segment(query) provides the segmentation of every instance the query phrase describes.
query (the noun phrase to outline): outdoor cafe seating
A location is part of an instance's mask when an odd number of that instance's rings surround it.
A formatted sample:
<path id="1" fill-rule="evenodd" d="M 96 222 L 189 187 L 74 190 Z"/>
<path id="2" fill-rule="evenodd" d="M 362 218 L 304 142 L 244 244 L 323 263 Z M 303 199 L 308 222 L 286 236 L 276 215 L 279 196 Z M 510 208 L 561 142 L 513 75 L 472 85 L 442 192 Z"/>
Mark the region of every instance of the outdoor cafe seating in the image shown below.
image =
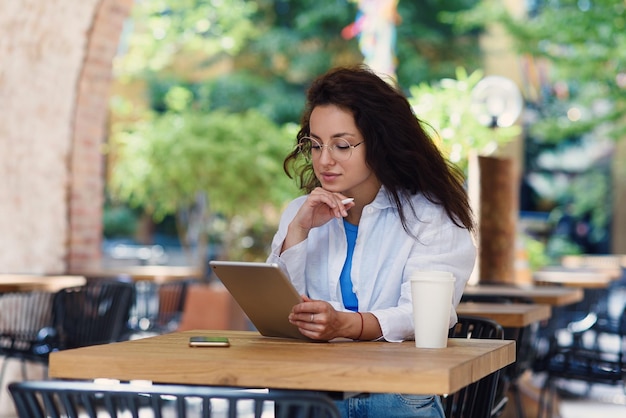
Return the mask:
<path id="1" fill-rule="evenodd" d="M 535 352 L 535 344 L 539 323 L 534 322 L 523 327 L 507 327 L 503 328 L 503 339 L 516 340 L 516 362 L 504 369 L 502 376 L 496 389 L 496 396 L 493 416 L 498 416 L 502 414 L 504 409 L 507 405 L 511 405 L 516 408 L 516 413 L 519 418 L 524 417 L 524 413 L 522 405 L 522 400 L 519 392 L 518 381 L 524 372 L 530 369 L 534 360 Z M 534 302 L 528 298 L 522 297 L 488 296 L 464 295 L 461 301 L 468 302 L 480 302 L 510 305 L 516 303 L 532 304 Z M 513 397 L 512 402 L 509 402 L 508 395 L 509 392 Z"/>
<path id="2" fill-rule="evenodd" d="M 545 342 L 544 347 L 539 351 L 533 366 L 535 373 L 544 373 L 545 377 L 541 388 L 538 417 L 541 417 L 551 411 L 558 393 L 566 393 L 570 396 L 587 396 L 595 385 L 600 384 L 604 385 L 621 386 L 626 396 L 626 275 L 623 273 L 602 292 L 594 291 L 592 297 L 562 311 L 558 323 L 542 329 L 542 337 Z"/>
<path id="3" fill-rule="evenodd" d="M 501 374 L 499 370 L 488 375 L 474 383 L 458 391 L 443 398 L 443 402 L 447 418 L 461 418 L 465 417 L 486 418 L 491 418 L 499 415 L 506 402 L 496 398 L 497 391 Z M 449 338 L 504 339 L 504 329 L 497 323 L 489 319 L 469 316 L 459 316 L 457 324 L 449 331 Z"/>
<path id="4" fill-rule="evenodd" d="M 0 355 L 4 357 L 0 374 L 0 388 L 3 382 L 9 358 L 18 359 L 22 365 L 22 378 L 27 379 L 25 362 L 29 361 L 47 365 L 50 353 L 59 350 L 118 341 L 124 337 L 131 307 L 134 301 L 134 290 L 131 284 L 115 281 L 98 281 L 75 287 L 64 288 L 56 292 L 34 291 L 30 292 L 8 293 L 0 295 Z"/>
<path id="5" fill-rule="evenodd" d="M 139 417 L 146 413 L 156 417 L 187 418 L 197 417 L 206 418 L 219 416 L 230 417 L 242 416 L 260 418 L 267 412 L 274 412 L 274 418 L 340 418 L 339 412 L 330 398 L 320 393 L 282 390 L 260 391 L 185 385 L 145 385 L 129 383 L 112 383 L 41 381 L 11 383 L 9 389 L 14 401 L 19 418 L 42 418 L 63 416 L 69 418 L 98 418 L 104 411 L 109 417 L 128 416 Z"/>
<path id="6" fill-rule="evenodd" d="M 534 368 L 536 372 L 542 372 L 546 375 L 541 391 L 538 417 L 542 417 L 545 412 L 552 410 L 553 404 L 560 382 L 570 383 L 576 381 L 584 384 L 584 391 L 582 395 L 586 394 L 594 384 L 621 385 L 626 395 L 626 306 L 618 320 L 611 325 L 596 322 L 585 328 L 577 329 L 571 326 L 562 332 L 556 331 L 550 340 L 548 351 L 536 360 Z"/>

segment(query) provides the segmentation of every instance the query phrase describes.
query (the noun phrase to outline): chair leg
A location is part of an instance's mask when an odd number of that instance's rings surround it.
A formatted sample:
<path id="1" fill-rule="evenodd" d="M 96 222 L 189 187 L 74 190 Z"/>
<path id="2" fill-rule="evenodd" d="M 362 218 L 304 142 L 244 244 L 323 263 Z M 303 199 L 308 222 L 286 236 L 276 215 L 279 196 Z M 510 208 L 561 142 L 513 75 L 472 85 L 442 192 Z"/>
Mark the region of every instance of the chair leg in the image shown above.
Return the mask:
<path id="1" fill-rule="evenodd" d="M 554 402 L 557 396 L 556 397 L 557 392 L 557 388 L 554 381 L 551 379 L 547 381 L 546 392 L 546 400 L 545 398 L 543 409 L 546 413 L 546 418 L 551 418 L 555 415 L 553 414 L 554 408 Z"/>
<path id="2" fill-rule="evenodd" d="M 541 388 L 538 402 L 537 413 L 537 418 L 541 418 L 543 417 L 543 413 L 545 398 L 545 388 Z"/>
<path id="3" fill-rule="evenodd" d="M 22 358 L 20 360 L 21 364 L 22 378 L 24 381 L 28 380 L 27 377 L 27 369 L 26 360 Z"/>
<path id="4" fill-rule="evenodd" d="M 553 411 L 554 413 L 555 404 L 555 400 L 558 399 L 557 396 L 557 388 L 553 381 L 550 387 L 550 396 L 548 404 L 548 408 L 549 418 L 551 418 L 554 416 Z"/>
<path id="5" fill-rule="evenodd" d="M 9 358 L 8 356 L 2 356 L 2 366 L 0 370 L 0 398 L 3 392 L 5 392 L 3 384 L 4 384 L 4 378 Z M 9 390 L 5 391 L 8 392 L 8 391 Z"/>
<path id="6" fill-rule="evenodd" d="M 549 401 L 552 383 L 550 378 L 547 377 L 541 389 L 539 398 L 538 407 L 537 418 L 542 418 L 545 411 L 549 411 L 548 406 L 552 401 Z"/>
<path id="7" fill-rule="evenodd" d="M 509 390 L 513 393 L 513 402 L 515 403 L 517 418 L 524 418 L 524 412 L 522 404 L 522 400 L 519 388 L 517 381 L 514 380 L 511 385 Z"/>
<path id="8" fill-rule="evenodd" d="M 0 370 L 0 390 L 2 389 L 2 385 L 4 381 L 4 377 L 6 370 L 7 365 L 8 363 L 9 357 L 5 356 L 2 356 L 2 366 Z"/>

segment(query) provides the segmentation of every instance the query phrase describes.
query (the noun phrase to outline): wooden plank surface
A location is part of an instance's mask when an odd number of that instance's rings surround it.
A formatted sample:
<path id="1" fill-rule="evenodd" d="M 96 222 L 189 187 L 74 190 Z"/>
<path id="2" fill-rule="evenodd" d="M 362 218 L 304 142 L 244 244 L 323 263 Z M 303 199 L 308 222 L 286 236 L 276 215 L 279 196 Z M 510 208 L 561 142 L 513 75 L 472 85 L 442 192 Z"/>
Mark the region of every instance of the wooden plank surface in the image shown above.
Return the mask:
<path id="1" fill-rule="evenodd" d="M 508 304 L 496 303 L 463 302 L 458 305 L 457 310 L 457 314 L 462 315 L 478 316 L 494 320 L 504 327 L 515 328 L 522 328 L 534 323 L 549 319 L 551 316 L 551 306 L 546 304 L 535 304 L 513 303 Z"/>
<path id="2" fill-rule="evenodd" d="M 146 380 L 162 383 L 179 383 L 259 388 L 275 388 L 347 392 L 408 393 L 420 394 L 451 393 L 515 361 L 515 341 L 450 339 L 448 347 L 443 349 L 417 349 L 412 340 L 404 343 L 336 341 L 329 343 L 317 343 L 262 337 L 257 332 L 196 330 L 168 334 L 132 341 L 69 350 L 52 353 L 50 357 L 49 375 L 53 378 L 83 379 L 106 378 L 125 380 Z M 188 348 L 188 338 L 193 335 L 225 336 L 230 339 L 230 347 Z"/>
<path id="3" fill-rule="evenodd" d="M 85 285 L 86 281 L 85 277 L 81 276 L 64 275 L 52 276 L 17 274 L 0 274 L 0 292 L 4 293 L 9 292 L 42 291 L 55 292 L 63 288 Z"/>
<path id="4" fill-rule="evenodd" d="M 151 281 L 157 283 L 161 283 L 186 279 L 191 278 L 202 279 L 202 272 L 197 268 L 189 266 L 170 266 L 148 265 L 146 266 L 133 266 L 112 268 L 88 270 L 78 273 L 86 277 L 96 279 L 125 276 L 134 281 Z"/>
<path id="5" fill-rule="evenodd" d="M 551 269 L 537 271 L 532 275 L 535 282 L 579 288 L 596 289 L 607 288 L 615 277 L 610 274 L 599 271 L 587 271 L 573 270 Z"/>
<path id="6" fill-rule="evenodd" d="M 584 291 L 580 288 L 568 288 L 560 286 L 541 286 L 537 285 L 533 286 L 491 285 L 470 285 L 465 287 L 464 294 L 468 295 L 485 296 L 519 297 L 530 299 L 539 304 L 548 304 L 554 306 L 563 306 L 579 302 L 584 298 Z"/>

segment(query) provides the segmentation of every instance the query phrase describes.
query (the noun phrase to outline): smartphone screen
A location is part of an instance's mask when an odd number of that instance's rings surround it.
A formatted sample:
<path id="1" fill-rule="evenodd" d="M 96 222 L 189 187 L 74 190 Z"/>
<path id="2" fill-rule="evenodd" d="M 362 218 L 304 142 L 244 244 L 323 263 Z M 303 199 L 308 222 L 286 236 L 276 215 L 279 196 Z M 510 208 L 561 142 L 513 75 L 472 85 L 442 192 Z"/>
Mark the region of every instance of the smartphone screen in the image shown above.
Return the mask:
<path id="1" fill-rule="evenodd" d="M 194 347 L 226 347 L 230 346 L 228 338 L 224 337 L 218 337 L 196 336 L 192 336 L 189 340 L 189 346 Z"/>

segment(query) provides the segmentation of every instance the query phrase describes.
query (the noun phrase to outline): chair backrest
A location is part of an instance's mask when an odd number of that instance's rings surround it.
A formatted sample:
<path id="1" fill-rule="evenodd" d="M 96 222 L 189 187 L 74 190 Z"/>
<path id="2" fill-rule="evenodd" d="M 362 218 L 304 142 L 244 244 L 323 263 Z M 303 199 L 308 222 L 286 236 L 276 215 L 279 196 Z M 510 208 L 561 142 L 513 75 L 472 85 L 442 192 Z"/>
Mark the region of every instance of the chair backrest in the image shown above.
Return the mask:
<path id="1" fill-rule="evenodd" d="M 130 321 L 129 325 L 132 332 L 154 332 L 158 333 L 169 332 L 176 330 L 180 322 L 183 312 L 188 288 L 191 284 L 196 282 L 196 279 L 191 278 L 158 283 L 151 281 L 139 281 L 135 282 L 135 288 L 136 296 L 135 303 L 131 311 Z"/>
<path id="2" fill-rule="evenodd" d="M 326 396 L 319 393 L 299 391 L 250 390 L 181 385 L 136 385 L 127 383 L 99 384 L 91 382 L 51 381 L 27 381 L 10 383 L 9 388 L 19 418 L 45 418 L 49 417 L 86 418 L 95 418 L 103 416 L 114 418 L 147 416 L 172 418 L 249 417 L 260 418 L 264 412 L 279 418 L 339 418 L 340 414 L 332 400 Z"/>
<path id="3" fill-rule="evenodd" d="M 500 374 L 501 372 L 497 371 L 487 376 L 453 394 L 450 394 L 443 399 L 444 407 L 447 418 L 487 418 L 491 417 Z M 495 339 L 503 339 L 504 333 L 503 329 L 497 322 L 484 318 L 465 316 L 459 316 L 457 324 L 449 331 L 449 338 Z"/>
<path id="4" fill-rule="evenodd" d="M 37 291 L 13 293 L 4 294 L 0 296 L 0 334 L 20 337 L 26 340 L 34 340 L 41 329 L 52 325 L 52 301 L 54 294 L 49 292 Z"/>
<path id="5" fill-rule="evenodd" d="M 46 361 L 48 354 L 57 346 L 56 333 L 53 326 L 52 304 L 54 293 L 41 291 L 33 291 L 29 292 L 4 294 L 0 296 L 0 355 L 7 357 L 18 357 Z M 4 376 L 5 362 L 0 372 L 0 383 Z"/>
<path id="6" fill-rule="evenodd" d="M 160 285 L 158 289 L 158 297 L 159 305 L 156 326 L 161 331 L 174 331 L 180 322 L 184 308 L 186 298 L 187 290 L 190 284 L 195 283 L 196 279 L 188 279 L 186 280 L 179 280 L 171 282 L 167 282 Z"/>
<path id="7" fill-rule="evenodd" d="M 516 341 L 516 362 L 506 368 L 506 372 L 513 377 L 521 375 L 525 371 L 532 367 L 536 357 L 536 344 L 538 337 L 539 327 L 539 323 L 535 322 L 522 328 L 511 327 L 509 328 L 504 328 L 504 339 Z M 486 295 L 463 295 L 461 300 L 464 302 L 475 302 L 488 303 L 509 304 L 516 303 L 533 304 L 534 300 L 524 297 L 513 297 Z"/>
<path id="8" fill-rule="evenodd" d="M 126 331 L 130 310 L 134 302 L 134 284 L 110 280 L 103 280 L 90 283 L 83 286 L 63 289 L 56 293 L 54 300 L 55 325 L 58 331 L 61 341 L 60 349 L 74 348 L 119 341 Z"/>

